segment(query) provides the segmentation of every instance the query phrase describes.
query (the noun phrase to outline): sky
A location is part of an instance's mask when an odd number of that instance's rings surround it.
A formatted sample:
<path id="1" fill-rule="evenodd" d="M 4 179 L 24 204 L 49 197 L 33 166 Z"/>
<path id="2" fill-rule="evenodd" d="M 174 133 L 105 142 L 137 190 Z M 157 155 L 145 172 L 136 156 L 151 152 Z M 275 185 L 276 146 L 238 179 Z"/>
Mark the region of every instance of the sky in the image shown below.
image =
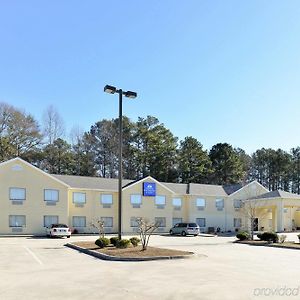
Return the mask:
<path id="1" fill-rule="evenodd" d="M 108 84 L 127 90 L 137 91 L 137 99 L 124 99 L 123 113 L 135 122 L 138 117 L 155 116 L 180 139 L 190 135 L 197 138 L 206 149 L 219 142 L 227 142 L 250 153 L 262 147 L 287 150 L 300 145 L 300 2 L 296 0 L 277 1 L 257 0 L 248 1 L 232 0 L 186 0 L 156 0 L 148 1 L 132 0 L 88 1 L 70 0 L 37 1 L 29 0 L 0 0 L 0 102 L 6 102 L 34 115 L 37 120 L 41 122 L 43 113 L 49 105 L 55 106 L 62 116 L 68 132 L 74 126 L 87 130 L 98 120 L 118 117 L 118 96 L 103 93 L 103 87 Z"/>

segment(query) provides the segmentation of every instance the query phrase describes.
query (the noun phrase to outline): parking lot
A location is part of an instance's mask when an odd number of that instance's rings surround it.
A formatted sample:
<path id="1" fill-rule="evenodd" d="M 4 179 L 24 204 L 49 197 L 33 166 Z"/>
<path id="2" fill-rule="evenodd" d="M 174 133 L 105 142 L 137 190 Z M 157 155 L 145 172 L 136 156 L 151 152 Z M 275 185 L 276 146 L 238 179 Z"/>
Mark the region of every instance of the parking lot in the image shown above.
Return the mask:
<path id="1" fill-rule="evenodd" d="M 195 237 L 153 236 L 149 243 L 153 246 L 193 251 L 198 255 L 192 259 L 146 262 L 112 262 L 100 260 L 65 247 L 66 242 L 85 240 L 96 240 L 95 236 L 74 236 L 69 239 L 53 239 L 26 237 L 0 237 L 0 299 L 140 299 L 228 299 L 263 299 L 267 297 L 266 293 L 273 292 L 272 299 L 284 299 L 284 296 L 276 295 L 276 288 L 289 288 L 294 289 L 300 287 L 300 252 L 296 250 L 271 248 L 232 244 L 234 238 L 228 237 Z M 288 234 L 288 240 L 296 240 L 296 234 Z M 299 299 L 300 294 L 296 296 L 290 295 L 289 299 Z"/>

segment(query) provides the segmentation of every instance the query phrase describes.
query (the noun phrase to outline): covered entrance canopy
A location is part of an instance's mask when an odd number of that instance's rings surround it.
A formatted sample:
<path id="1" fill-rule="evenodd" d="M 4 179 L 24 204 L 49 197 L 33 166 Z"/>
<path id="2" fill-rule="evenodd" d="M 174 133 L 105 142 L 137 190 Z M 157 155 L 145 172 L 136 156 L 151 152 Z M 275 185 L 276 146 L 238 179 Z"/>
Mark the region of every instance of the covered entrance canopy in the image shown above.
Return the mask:
<path id="1" fill-rule="evenodd" d="M 279 190 L 268 192 L 249 199 L 245 202 L 249 202 L 249 204 L 256 207 L 258 222 L 258 230 L 271 230 L 279 232 L 296 230 L 300 230 L 300 195 Z"/>

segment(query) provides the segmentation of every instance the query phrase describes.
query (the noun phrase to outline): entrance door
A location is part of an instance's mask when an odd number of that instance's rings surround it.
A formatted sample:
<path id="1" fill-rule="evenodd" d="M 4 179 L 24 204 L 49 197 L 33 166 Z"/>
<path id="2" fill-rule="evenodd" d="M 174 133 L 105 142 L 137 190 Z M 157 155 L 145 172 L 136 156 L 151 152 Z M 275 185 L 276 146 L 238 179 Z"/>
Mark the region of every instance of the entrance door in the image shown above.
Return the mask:
<path id="1" fill-rule="evenodd" d="M 255 218 L 254 220 L 254 224 L 253 225 L 254 231 L 258 231 L 258 218 Z"/>

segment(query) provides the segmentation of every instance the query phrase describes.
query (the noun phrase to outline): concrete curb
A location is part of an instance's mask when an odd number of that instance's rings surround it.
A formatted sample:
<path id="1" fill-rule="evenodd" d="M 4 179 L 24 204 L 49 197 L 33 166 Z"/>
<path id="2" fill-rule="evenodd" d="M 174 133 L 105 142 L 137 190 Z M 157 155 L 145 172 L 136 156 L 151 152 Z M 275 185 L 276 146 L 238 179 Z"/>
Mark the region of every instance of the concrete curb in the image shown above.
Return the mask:
<path id="1" fill-rule="evenodd" d="M 182 259 L 195 258 L 195 253 L 191 252 L 193 254 L 189 255 L 185 255 L 167 256 L 146 257 L 134 257 L 130 258 L 128 257 L 124 257 L 112 256 L 98 252 L 93 250 L 89 250 L 73 244 L 72 243 L 68 243 L 64 246 L 74 249 L 78 251 L 92 256 L 103 260 L 114 261 L 125 261 L 130 262 L 143 261 L 164 260 L 178 259 Z"/>
<path id="2" fill-rule="evenodd" d="M 277 245 L 269 244 L 258 244 L 244 243 L 236 241 L 232 243 L 239 244 L 253 246 L 267 247 L 276 248 L 285 249 L 300 250 L 300 247 L 296 248 L 298 247 L 286 246 Z"/>

